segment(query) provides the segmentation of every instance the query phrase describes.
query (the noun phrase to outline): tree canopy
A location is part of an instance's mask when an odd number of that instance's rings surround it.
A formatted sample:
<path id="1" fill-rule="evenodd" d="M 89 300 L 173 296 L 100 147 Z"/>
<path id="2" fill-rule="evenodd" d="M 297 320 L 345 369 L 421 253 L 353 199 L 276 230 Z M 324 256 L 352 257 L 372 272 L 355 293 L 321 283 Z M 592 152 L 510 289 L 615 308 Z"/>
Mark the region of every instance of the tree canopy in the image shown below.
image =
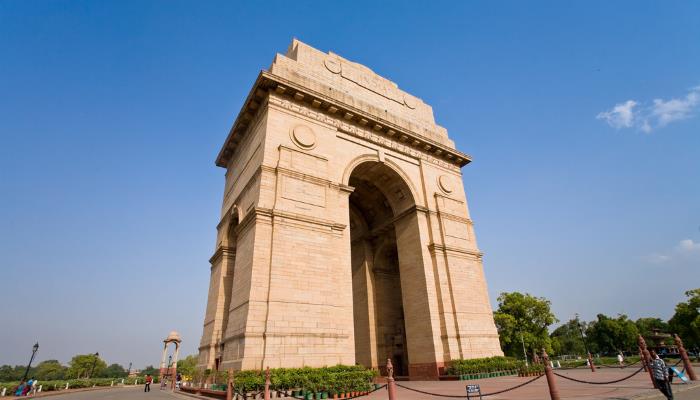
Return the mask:
<path id="1" fill-rule="evenodd" d="M 597 320 L 590 323 L 586 331 L 589 346 L 592 352 L 606 354 L 613 354 L 621 351 L 628 352 L 636 352 L 637 348 L 637 339 L 639 334 L 639 330 L 633 321 L 629 320 L 626 315 L 620 315 L 616 318 L 612 318 L 602 314 L 598 314 Z"/>
<path id="2" fill-rule="evenodd" d="M 688 298 L 688 301 L 679 303 L 675 308 L 675 312 L 669 321 L 669 327 L 672 332 L 677 334 L 683 339 L 684 343 L 687 348 L 696 348 L 700 347 L 700 288 L 691 290 L 684 293 Z"/>
<path id="3" fill-rule="evenodd" d="M 581 355 L 586 353 L 586 347 L 582 339 L 579 325 L 580 321 L 577 319 L 572 319 L 555 329 L 550 336 L 552 339 L 552 347 L 554 354 L 561 355 Z M 582 328 L 585 329 L 585 323 L 581 323 Z"/>
<path id="4" fill-rule="evenodd" d="M 73 378 L 98 377 L 103 370 L 107 367 L 106 363 L 94 354 L 86 354 L 84 355 L 77 355 L 73 357 L 69 363 L 68 376 Z"/>
<path id="5" fill-rule="evenodd" d="M 547 299 L 517 292 L 503 293 L 498 297 L 498 308 L 494 315 L 504 353 L 511 356 L 521 356 L 523 344 L 528 351 L 538 351 L 542 348 L 552 352 L 551 341 L 548 332 L 548 327 L 558 321 L 550 309 L 551 302 Z"/>

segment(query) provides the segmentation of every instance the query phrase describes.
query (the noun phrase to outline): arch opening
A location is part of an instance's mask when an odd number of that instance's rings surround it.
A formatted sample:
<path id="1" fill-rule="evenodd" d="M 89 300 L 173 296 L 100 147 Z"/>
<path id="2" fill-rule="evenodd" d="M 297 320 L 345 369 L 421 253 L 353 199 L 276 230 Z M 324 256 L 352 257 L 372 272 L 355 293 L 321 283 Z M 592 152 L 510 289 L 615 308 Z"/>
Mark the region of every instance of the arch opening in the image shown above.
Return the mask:
<path id="1" fill-rule="evenodd" d="M 354 329 L 355 339 L 355 357 L 357 362 L 370 368 L 379 368 L 383 373 L 387 358 L 391 358 L 397 375 L 408 375 L 409 360 L 407 334 L 404 313 L 404 295 L 402 289 L 400 251 L 402 246 L 411 245 L 405 241 L 397 242 L 396 222 L 409 210 L 415 206 L 415 201 L 407 183 L 397 172 L 385 164 L 374 161 L 367 161 L 356 166 L 351 173 L 348 184 L 355 189 L 349 197 Z"/>

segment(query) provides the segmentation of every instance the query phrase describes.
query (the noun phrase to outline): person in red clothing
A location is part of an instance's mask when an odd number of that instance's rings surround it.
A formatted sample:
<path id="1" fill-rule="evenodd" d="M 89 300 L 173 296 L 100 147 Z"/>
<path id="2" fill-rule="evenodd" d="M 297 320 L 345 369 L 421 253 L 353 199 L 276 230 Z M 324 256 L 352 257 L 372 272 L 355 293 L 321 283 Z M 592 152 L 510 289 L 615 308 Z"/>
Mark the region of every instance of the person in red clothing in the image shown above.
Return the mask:
<path id="1" fill-rule="evenodd" d="M 150 392 L 150 384 L 152 383 L 153 379 L 150 374 L 147 374 L 145 378 L 145 385 L 144 392 Z"/>

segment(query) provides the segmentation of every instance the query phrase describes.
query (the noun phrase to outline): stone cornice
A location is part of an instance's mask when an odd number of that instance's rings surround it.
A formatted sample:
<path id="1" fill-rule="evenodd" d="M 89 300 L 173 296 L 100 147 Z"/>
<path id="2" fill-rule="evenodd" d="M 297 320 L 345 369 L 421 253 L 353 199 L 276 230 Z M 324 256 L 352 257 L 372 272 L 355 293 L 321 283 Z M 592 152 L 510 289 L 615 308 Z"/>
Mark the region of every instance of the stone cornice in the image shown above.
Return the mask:
<path id="1" fill-rule="evenodd" d="M 439 244 L 435 243 L 428 244 L 429 251 L 434 252 L 440 251 L 441 252 L 448 252 L 457 253 L 474 257 L 479 260 L 483 258 L 483 253 L 477 250 L 473 250 Z"/>
<path id="2" fill-rule="evenodd" d="M 226 246 L 219 246 L 215 252 L 212 256 L 209 261 L 212 266 L 222 257 L 225 256 L 235 256 L 236 251 L 235 248 L 231 248 Z"/>
<path id="3" fill-rule="evenodd" d="M 461 168 L 471 161 L 471 156 L 401 127 L 349 105 L 265 71 L 261 71 L 233 125 L 225 142 L 216 159 L 216 166 L 226 167 L 237 146 L 247 132 L 258 111 L 265 106 L 265 101 L 274 97 L 268 97 L 269 91 L 273 91 L 283 100 L 277 105 L 297 104 L 314 109 L 304 114 L 338 127 L 339 131 L 362 137 L 416 157 L 425 159 L 445 167 Z"/>

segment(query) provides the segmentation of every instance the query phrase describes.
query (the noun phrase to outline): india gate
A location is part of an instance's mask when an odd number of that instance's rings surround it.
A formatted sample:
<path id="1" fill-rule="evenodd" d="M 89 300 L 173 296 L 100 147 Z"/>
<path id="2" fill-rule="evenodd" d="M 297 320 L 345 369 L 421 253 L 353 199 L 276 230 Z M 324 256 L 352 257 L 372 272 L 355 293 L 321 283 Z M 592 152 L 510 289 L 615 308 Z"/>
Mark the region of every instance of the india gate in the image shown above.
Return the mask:
<path id="1" fill-rule="evenodd" d="M 203 333 L 199 349 L 199 367 L 221 370 L 358 364 L 381 370 L 390 357 L 398 375 L 435 379 L 449 360 L 502 355 L 489 301 L 487 287 L 461 177 L 461 169 L 471 161 L 468 155 L 458 151 L 444 128 L 435 123 L 431 106 L 364 66 L 293 40 L 285 55 L 277 54 L 270 68 L 259 73 L 217 157 L 216 165 L 226 169 L 224 193 L 215 251 L 210 260 L 211 276 Z"/>

